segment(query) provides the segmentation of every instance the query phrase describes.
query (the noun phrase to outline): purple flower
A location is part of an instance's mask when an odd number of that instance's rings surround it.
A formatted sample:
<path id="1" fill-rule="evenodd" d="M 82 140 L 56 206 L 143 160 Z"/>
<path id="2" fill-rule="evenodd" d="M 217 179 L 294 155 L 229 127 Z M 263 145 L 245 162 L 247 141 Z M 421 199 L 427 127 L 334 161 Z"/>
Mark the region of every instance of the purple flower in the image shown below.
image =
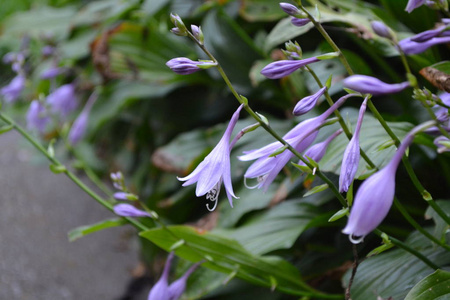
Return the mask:
<path id="1" fill-rule="evenodd" d="M 294 26 L 301 27 L 307 24 L 312 21 L 308 18 L 299 18 L 293 17 L 291 20 L 291 22 Z"/>
<path id="2" fill-rule="evenodd" d="M 180 58 L 175 58 L 168 61 L 166 64 L 173 71 L 178 74 L 185 75 L 191 74 L 200 70 L 217 65 L 211 61 L 193 61 L 187 58 L 183 57 L 178 57 Z M 201 67 L 198 66 L 203 66 Z"/>
<path id="3" fill-rule="evenodd" d="M 175 253 L 171 252 L 168 257 L 165 264 L 163 272 L 160 278 L 150 291 L 148 298 L 148 300 L 170 300 L 169 293 L 168 279 L 171 263 L 173 259 Z"/>
<path id="4" fill-rule="evenodd" d="M 268 78 L 273 79 L 278 79 L 289 75 L 298 69 L 307 65 L 313 63 L 320 61 L 319 59 L 315 57 L 305 59 L 301 60 L 282 60 L 271 63 L 262 69 L 261 74 Z"/>
<path id="5" fill-rule="evenodd" d="M 112 196 L 117 200 L 130 201 L 134 201 L 138 200 L 138 199 L 137 195 L 131 193 L 121 192 L 117 192 Z"/>
<path id="6" fill-rule="evenodd" d="M 50 79 L 55 77 L 59 75 L 65 71 L 65 69 L 64 68 L 56 67 L 52 67 L 44 71 L 40 74 L 40 78 L 43 79 Z"/>
<path id="7" fill-rule="evenodd" d="M 390 39 L 392 39 L 392 36 L 391 31 L 383 22 L 379 21 L 372 21 L 371 24 L 371 26 L 375 33 L 379 36 L 384 37 Z"/>
<path id="8" fill-rule="evenodd" d="M 77 144 L 84 136 L 85 135 L 88 123 L 89 117 L 90 112 L 93 105 L 97 98 L 97 93 L 94 92 L 90 97 L 87 103 L 80 114 L 74 122 L 70 130 L 68 137 L 70 144 L 73 145 Z"/>
<path id="9" fill-rule="evenodd" d="M 411 13 L 413 10 L 422 5 L 427 1 L 425 0 L 409 0 L 405 9 L 408 13 Z"/>
<path id="10" fill-rule="evenodd" d="M 170 284 L 169 289 L 169 300 L 177 300 L 181 297 L 184 292 L 186 288 L 186 284 L 189 277 L 198 267 L 198 266 L 202 263 L 200 262 L 193 265 L 186 271 L 184 275 L 177 280 Z"/>
<path id="11" fill-rule="evenodd" d="M 440 37 L 435 37 L 430 39 L 423 42 L 416 42 L 411 39 L 412 38 L 407 38 L 400 41 L 399 41 L 398 45 L 403 52 L 408 55 L 413 54 L 419 54 L 425 51 L 429 48 L 435 45 L 445 43 L 449 43 L 450 41 L 450 36 L 444 36 Z"/>
<path id="12" fill-rule="evenodd" d="M 415 35 L 409 39 L 411 40 L 411 41 L 420 43 L 425 42 L 433 38 L 438 36 L 445 30 L 446 26 L 441 26 L 437 28 L 425 31 Z"/>
<path id="13" fill-rule="evenodd" d="M 5 101 L 9 103 L 15 102 L 19 97 L 21 93 L 25 86 L 25 82 L 26 82 L 25 76 L 24 76 L 20 74 L 11 80 L 11 81 L 8 85 L 3 87 L 0 92 L 0 93 L 4 98 Z"/>
<path id="14" fill-rule="evenodd" d="M 132 205 L 130 204 L 123 203 L 115 205 L 113 209 L 115 214 L 116 214 L 123 217 L 150 217 L 152 216 L 148 213 L 142 210 L 136 208 Z"/>
<path id="15" fill-rule="evenodd" d="M 312 146 L 305 152 L 303 156 L 304 158 L 308 157 L 315 161 L 315 162 L 319 162 L 322 159 L 326 152 L 328 146 L 337 136 L 343 132 L 343 130 L 339 129 L 330 136 L 324 141 L 320 143 L 318 143 Z M 301 160 L 297 163 L 300 165 L 305 165 L 305 163 Z"/>
<path id="16" fill-rule="evenodd" d="M 65 119 L 72 111 L 76 109 L 77 105 L 78 105 L 77 100 L 75 93 L 75 88 L 73 84 L 65 84 L 58 88 L 48 95 L 46 101 L 50 106 L 53 112 L 60 115 L 62 119 Z"/>
<path id="17" fill-rule="evenodd" d="M 223 136 L 216 146 L 205 158 L 190 175 L 182 178 L 177 178 L 181 181 L 186 181 L 182 186 L 186 186 L 197 183 L 196 192 L 196 196 L 199 197 L 207 194 L 206 198 L 214 203 L 214 207 L 210 209 L 208 203 L 207 206 L 208 210 L 212 211 L 216 207 L 222 181 L 223 180 L 228 200 L 232 208 L 233 206 L 232 197 L 237 198 L 234 194 L 231 180 L 230 161 L 230 150 L 231 152 L 230 142 L 231 134 L 236 124 L 243 105 L 240 105 L 239 107 L 233 115 Z"/>
<path id="18" fill-rule="evenodd" d="M 349 235 L 351 241 L 356 244 L 361 242 L 365 236 L 377 227 L 387 215 L 393 202 L 395 191 L 395 176 L 397 168 L 407 147 L 412 143 L 415 133 L 417 133 L 416 127 L 407 135 L 397 150 L 390 162 L 382 169 L 375 173 L 363 182 L 357 191 L 348 221 L 347 225 L 342 232 Z"/>
<path id="19" fill-rule="evenodd" d="M 50 55 L 54 54 L 55 50 L 56 50 L 53 46 L 47 45 L 43 47 L 41 51 L 42 55 L 46 56 L 50 56 Z"/>
<path id="20" fill-rule="evenodd" d="M 259 182 L 257 187 L 266 190 L 276 177 L 281 170 L 293 156 L 292 152 L 287 150 L 276 156 L 269 156 L 284 145 L 277 141 L 261 148 L 244 152 L 244 155 L 237 157 L 243 161 L 256 160 L 247 170 L 243 178 L 257 178 Z M 302 152 L 312 144 L 318 133 L 319 128 L 332 113 L 350 97 L 355 96 L 355 94 L 349 94 L 342 97 L 337 101 L 326 111 L 321 115 L 301 122 L 288 132 L 283 138 L 287 142 L 295 149 L 299 152 Z"/>
<path id="21" fill-rule="evenodd" d="M 301 14 L 301 11 L 295 6 L 289 3 L 287 3 L 281 2 L 283 3 L 279 3 L 280 7 L 285 13 L 289 15 L 294 16 Z"/>
<path id="22" fill-rule="evenodd" d="M 344 87 L 351 89 L 364 94 L 368 93 L 374 95 L 374 96 L 387 94 L 399 92 L 411 85 L 408 81 L 396 84 L 389 84 L 385 83 L 374 77 L 363 75 L 353 75 L 344 79 L 343 83 Z"/>
<path id="23" fill-rule="evenodd" d="M 344 152 L 340 173 L 339 182 L 339 192 L 347 192 L 349 187 L 353 181 L 357 171 L 359 163 L 360 157 L 360 151 L 359 136 L 362 123 L 367 104 L 367 98 L 366 98 L 360 108 L 359 114 L 357 122 L 356 128 L 351 139 Z"/>
<path id="24" fill-rule="evenodd" d="M 35 100 L 33 100 L 30 105 L 29 109 L 26 116 L 27 124 L 27 128 L 30 130 L 36 130 L 40 133 L 46 132 L 45 131 L 46 127 L 49 122 L 50 122 L 50 118 L 47 114 L 45 107 L 39 101 Z"/>
<path id="25" fill-rule="evenodd" d="M 440 136 L 435 139 L 434 139 L 433 143 L 437 146 L 437 152 L 440 153 L 446 152 L 450 152 L 450 141 L 447 137 L 443 136 Z"/>
<path id="26" fill-rule="evenodd" d="M 298 102 L 294 108 L 293 113 L 293 114 L 297 116 L 302 115 L 308 112 L 314 108 L 318 100 L 325 92 L 327 88 L 323 86 L 319 91 L 312 95 L 305 97 Z"/>

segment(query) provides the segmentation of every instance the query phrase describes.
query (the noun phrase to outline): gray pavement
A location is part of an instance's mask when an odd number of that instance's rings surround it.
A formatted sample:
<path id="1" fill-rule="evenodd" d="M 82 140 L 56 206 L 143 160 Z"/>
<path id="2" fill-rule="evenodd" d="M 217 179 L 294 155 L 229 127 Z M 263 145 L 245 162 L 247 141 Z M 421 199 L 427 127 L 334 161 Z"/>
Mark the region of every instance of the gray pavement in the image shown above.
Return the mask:
<path id="1" fill-rule="evenodd" d="M 63 175 L 57 175 L 50 172 L 46 163 L 36 164 L 36 157 L 30 147 L 21 147 L 22 139 L 15 131 L 0 135 L 0 300 L 20 300 L 24 299 L 39 300 L 75 300 L 120 299 L 132 277 L 130 272 L 139 264 L 137 241 L 134 234 L 134 229 L 128 226 L 109 229 L 89 235 L 72 243 L 68 241 L 67 232 L 75 227 L 95 223 L 113 215 L 84 194 L 76 185 Z"/>

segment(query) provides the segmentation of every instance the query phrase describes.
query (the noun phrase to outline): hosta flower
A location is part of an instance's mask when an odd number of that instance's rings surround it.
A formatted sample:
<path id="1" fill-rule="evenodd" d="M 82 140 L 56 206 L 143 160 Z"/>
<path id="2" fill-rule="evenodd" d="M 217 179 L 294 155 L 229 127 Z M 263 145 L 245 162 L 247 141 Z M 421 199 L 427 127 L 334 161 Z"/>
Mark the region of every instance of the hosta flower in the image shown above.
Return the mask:
<path id="1" fill-rule="evenodd" d="M 116 214 L 123 217 L 152 217 L 149 213 L 139 209 L 130 204 L 122 203 L 114 206 L 113 210 L 115 214 Z"/>
<path id="2" fill-rule="evenodd" d="M 92 107 L 97 98 L 97 94 L 93 93 L 86 104 L 82 111 L 72 125 L 68 137 L 68 139 L 71 145 L 74 145 L 78 143 L 84 136 L 86 132 L 88 124 L 89 116 Z"/>
<path id="3" fill-rule="evenodd" d="M 439 27 L 435 29 L 427 30 L 418 34 L 417 34 L 410 38 L 411 41 L 421 43 L 430 40 L 430 39 L 438 36 L 442 33 L 443 33 L 446 28 L 446 26 L 439 26 Z"/>
<path id="4" fill-rule="evenodd" d="M 339 192 L 347 192 L 349 187 L 353 181 L 357 171 L 359 163 L 360 157 L 360 151 L 359 136 L 362 123 L 367 104 L 367 97 L 361 106 L 355 130 L 351 139 L 344 152 L 340 173 L 339 182 Z"/>
<path id="5" fill-rule="evenodd" d="M 281 9 L 287 14 L 293 16 L 301 14 L 301 11 L 295 6 L 289 3 L 287 3 L 281 2 L 283 3 L 279 3 Z"/>
<path id="6" fill-rule="evenodd" d="M 410 13 L 415 9 L 418 7 L 419 7 L 424 4 L 425 4 L 426 0 L 409 0 L 405 9 L 408 13 Z"/>
<path id="7" fill-rule="evenodd" d="M 45 107 L 39 101 L 35 100 L 33 100 L 30 105 L 29 109 L 26 116 L 27 124 L 27 128 L 30 130 L 35 130 L 39 132 L 39 133 L 43 133 L 46 129 L 47 125 L 51 120 L 46 111 Z"/>
<path id="8" fill-rule="evenodd" d="M 24 76 L 20 74 L 11 80 L 11 81 L 8 85 L 3 87 L 0 92 L 0 93 L 4 98 L 5 101 L 10 103 L 16 101 L 19 97 L 23 90 L 25 86 L 25 82 L 26 82 L 25 76 Z"/>
<path id="9" fill-rule="evenodd" d="M 52 67 L 48 69 L 43 71 L 40 75 L 40 78 L 43 79 L 50 79 L 55 77 L 65 72 L 65 70 L 64 68 L 56 67 Z"/>
<path id="10" fill-rule="evenodd" d="M 312 21 L 308 18 L 297 18 L 293 17 L 292 19 L 291 17 L 291 23 L 296 26 L 299 27 L 301 27 L 307 24 Z"/>
<path id="11" fill-rule="evenodd" d="M 318 162 L 322 159 L 325 154 L 329 144 L 340 134 L 344 131 L 340 129 L 339 129 L 331 135 L 324 141 L 320 143 L 318 143 L 310 147 L 303 155 L 304 159 L 305 158 L 309 157 L 310 158 L 316 162 Z M 301 160 L 297 163 L 300 165 L 305 165 L 305 163 Z"/>
<path id="12" fill-rule="evenodd" d="M 187 281 L 189 277 L 198 267 L 201 263 L 202 262 L 200 262 L 193 265 L 178 279 L 169 285 L 169 300 L 177 300 L 181 297 L 184 292 L 186 288 Z"/>
<path id="13" fill-rule="evenodd" d="M 440 153 L 446 152 L 450 152 L 450 141 L 447 137 L 443 136 L 440 136 L 435 139 L 434 139 L 433 143 L 437 146 L 437 152 Z"/>
<path id="14" fill-rule="evenodd" d="M 76 109 L 78 102 L 75 93 L 75 88 L 73 84 L 65 84 L 58 88 L 48 95 L 46 100 L 50 107 L 53 112 L 59 115 L 64 120 L 70 113 Z"/>
<path id="15" fill-rule="evenodd" d="M 416 42 L 411 39 L 412 38 L 407 38 L 399 42 L 398 45 L 403 52 L 408 55 L 413 54 L 419 54 L 425 51 L 432 46 L 444 43 L 450 43 L 450 36 L 443 36 L 441 37 L 435 37 L 430 39 L 423 42 Z"/>
<path id="16" fill-rule="evenodd" d="M 223 136 L 216 146 L 197 167 L 192 173 L 187 176 L 182 178 L 177 179 L 181 181 L 185 181 L 182 186 L 186 186 L 197 183 L 196 192 L 196 196 L 199 197 L 205 195 L 207 199 L 213 202 L 213 208 L 209 208 L 207 203 L 207 207 L 210 211 L 214 210 L 216 206 L 222 182 L 223 182 L 230 205 L 233 207 L 232 198 L 239 198 L 234 195 L 231 178 L 230 163 L 230 142 L 231 134 L 238 120 L 240 112 L 243 106 L 242 104 L 233 115 Z"/>
<path id="17" fill-rule="evenodd" d="M 374 95 L 374 96 L 399 92 L 411 85 L 408 81 L 396 84 L 388 84 L 374 77 L 363 75 L 353 75 L 344 79 L 343 83 L 344 87 L 348 88 L 353 90 L 364 94 L 367 93 Z"/>
<path id="18" fill-rule="evenodd" d="M 372 21 L 371 24 L 371 26 L 375 33 L 379 36 L 384 37 L 390 39 L 392 39 L 392 35 L 391 31 L 383 22 L 379 21 Z"/>
<path id="19" fill-rule="evenodd" d="M 178 74 L 183 75 L 187 75 L 209 67 L 215 66 L 216 64 L 211 61 L 193 61 L 187 58 L 183 57 L 178 57 L 180 58 L 175 58 L 168 61 L 166 64 L 171 70 Z M 198 67 L 201 66 L 203 67 Z"/>
<path id="20" fill-rule="evenodd" d="M 371 176 L 362 183 L 357 192 L 354 201 L 346 227 L 343 229 L 343 233 L 348 234 L 353 243 L 360 243 L 364 237 L 378 226 L 387 215 L 393 202 L 395 191 L 395 177 L 397 168 L 407 147 L 412 143 L 415 134 L 420 131 L 417 126 L 408 134 L 398 148 L 390 162 L 383 168 Z"/>
<path id="21" fill-rule="evenodd" d="M 298 69 L 307 65 L 313 63 L 320 61 L 319 59 L 315 57 L 305 59 L 301 60 L 282 60 L 270 63 L 262 69 L 261 74 L 268 78 L 273 79 L 278 79 L 289 75 Z"/>
<path id="22" fill-rule="evenodd" d="M 247 170 L 243 178 L 256 178 L 259 180 L 257 187 L 266 190 L 276 177 L 277 175 L 293 156 L 293 153 L 288 150 L 283 151 L 282 153 L 275 156 L 269 156 L 284 145 L 277 141 L 261 148 L 244 152 L 244 155 L 237 157 L 242 161 L 256 160 Z M 298 152 L 302 152 L 312 144 L 318 133 L 320 127 L 332 113 L 350 97 L 355 96 L 355 94 L 349 94 L 342 97 L 337 101 L 326 111 L 321 115 L 301 122 L 288 132 L 283 138 L 287 142 Z"/>
<path id="23" fill-rule="evenodd" d="M 323 87 L 318 91 L 315 94 L 305 97 L 298 102 L 294 108 L 293 113 L 293 114 L 297 116 L 302 115 L 308 112 L 314 108 L 318 100 L 325 92 L 327 88 Z"/>

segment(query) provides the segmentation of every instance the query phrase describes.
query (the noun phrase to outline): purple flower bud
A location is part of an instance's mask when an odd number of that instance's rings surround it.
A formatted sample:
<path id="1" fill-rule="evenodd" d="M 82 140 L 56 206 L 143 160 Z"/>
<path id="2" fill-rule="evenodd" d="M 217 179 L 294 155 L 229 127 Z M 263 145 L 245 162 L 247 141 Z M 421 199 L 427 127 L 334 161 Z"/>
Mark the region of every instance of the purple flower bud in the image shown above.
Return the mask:
<path id="1" fill-rule="evenodd" d="M 231 207 L 233 207 L 232 198 L 237 198 L 234 193 L 231 180 L 230 161 L 230 153 L 231 149 L 230 144 L 230 140 L 232 132 L 238 120 L 240 112 L 244 105 L 240 105 L 233 115 L 223 136 L 216 146 L 204 159 L 196 168 L 192 173 L 187 176 L 182 178 L 177 179 L 181 181 L 185 181 L 182 186 L 186 186 L 197 183 L 196 192 L 196 196 L 199 197 L 206 194 L 206 198 L 214 203 L 212 209 L 207 205 L 208 210 L 212 211 L 216 207 L 222 181 L 224 182 L 225 190 Z"/>
<path id="2" fill-rule="evenodd" d="M 53 55 L 56 49 L 53 46 L 47 45 L 42 48 L 41 52 L 43 56 L 48 56 Z"/>
<path id="3" fill-rule="evenodd" d="M 41 79 L 50 79 L 55 77 L 59 75 L 65 71 L 65 69 L 63 68 L 56 67 L 52 67 L 42 72 L 40 76 Z"/>
<path id="4" fill-rule="evenodd" d="M 291 20 L 291 23 L 296 26 L 299 27 L 301 27 L 307 24 L 312 21 L 308 18 L 297 18 L 293 17 Z"/>
<path id="5" fill-rule="evenodd" d="M 46 132 L 45 131 L 47 125 L 50 121 L 50 117 L 47 115 L 45 107 L 38 101 L 37 100 L 33 100 L 30 105 L 29 109 L 26 116 L 27 124 L 27 128 L 30 130 L 36 130 L 40 133 Z"/>
<path id="6" fill-rule="evenodd" d="M 407 147 L 412 143 L 415 134 L 419 132 L 419 126 L 411 130 L 407 135 L 397 150 L 390 162 L 382 169 L 375 173 L 363 182 L 357 191 L 347 224 L 342 233 L 349 234 L 350 240 L 354 243 L 360 243 L 364 237 L 378 226 L 387 215 L 393 202 L 395 191 L 395 177 L 397 168 Z"/>
<path id="7" fill-rule="evenodd" d="M 21 93 L 25 86 L 25 82 L 26 82 L 25 76 L 24 76 L 20 74 L 13 78 L 9 84 L 1 89 L 0 93 L 4 98 L 5 101 L 9 103 L 15 102 L 19 97 Z"/>
<path id="8" fill-rule="evenodd" d="M 123 203 L 115 205 L 113 209 L 115 214 L 116 214 L 123 217 L 151 217 L 150 214 L 142 210 L 136 208 L 132 205 L 130 204 Z"/>
<path id="9" fill-rule="evenodd" d="M 301 14 L 301 11 L 295 6 L 291 4 L 282 2 L 280 5 L 281 9 L 287 14 L 293 16 L 295 16 Z"/>
<path id="10" fill-rule="evenodd" d="M 78 101 L 75 94 L 75 88 L 73 84 L 65 84 L 58 88 L 48 95 L 46 100 L 49 105 L 54 113 L 59 114 L 62 119 L 65 119 L 71 112 L 75 110 L 78 104 Z"/>
<path id="11" fill-rule="evenodd" d="M 364 94 L 368 93 L 374 95 L 374 96 L 387 94 L 399 92 L 406 88 L 410 86 L 410 82 L 406 82 L 395 84 L 389 84 L 385 83 L 374 77 L 363 75 L 353 75 L 344 79 L 343 83 L 344 87 L 351 89 Z"/>
<path id="12" fill-rule="evenodd" d="M 118 181 L 123 180 L 123 176 L 121 172 L 119 171 L 115 173 L 113 171 L 110 175 L 110 176 L 113 181 Z"/>
<path id="13" fill-rule="evenodd" d="M 312 95 L 305 97 L 298 102 L 294 108 L 293 113 L 294 115 L 299 116 L 304 114 L 308 112 L 314 108 L 318 100 L 325 92 L 327 88 L 323 86 L 319 91 Z"/>
<path id="14" fill-rule="evenodd" d="M 433 143 L 437 146 L 437 152 L 440 153 L 446 152 L 450 152 L 450 141 L 447 137 L 443 136 L 440 136 L 435 139 L 434 139 Z"/>
<path id="15" fill-rule="evenodd" d="M 170 284 L 169 289 L 169 300 L 177 300 L 181 297 L 184 292 L 186 288 L 186 284 L 189 277 L 198 267 L 201 263 L 202 262 L 199 262 L 190 267 L 182 277 Z"/>
<path id="16" fill-rule="evenodd" d="M 198 66 L 200 65 L 205 67 L 208 66 L 212 66 L 216 65 L 212 62 L 205 62 L 193 61 L 187 58 L 182 57 L 176 58 L 175 58 L 168 61 L 166 64 L 173 71 L 178 74 L 185 75 L 191 74 L 198 71 L 202 69 Z"/>
<path id="17" fill-rule="evenodd" d="M 411 38 L 404 39 L 399 42 L 398 45 L 403 52 L 408 55 L 413 54 L 419 54 L 425 51 L 432 46 L 444 43 L 449 43 L 450 41 L 450 36 L 443 36 L 441 37 L 435 37 L 420 43 L 418 42 L 412 41 Z"/>
<path id="18" fill-rule="evenodd" d="M 390 30 L 383 22 L 379 21 L 372 21 L 371 24 L 371 26 L 375 33 L 380 36 L 383 37 L 390 39 L 392 39 L 392 35 Z"/>
<path id="19" fill-rule="evenodd" d="M 8 53 L 4 55 L 2 60 L 4 64 L 9 64 L 13 63 L 16 59 L 17 53 L 13 52 L 8 52 Z"/>
<path id="20" fill-rule="evenodd" d="M 160 278 L 157 283 L 153 286 L 149 294 L 148 299 L 149 300 L 171 300 L 169 293 L 168 278 L 171 264 L 174 256 L 174 252 L 171 252 L 168 257 L 162 274 Z"/>
<path id="21" fill-rule="evenodd" d="M 84 136 L 86 132 L 88 124 L 89 116 L 91 109 L 93 105 L 97 99 L 98 98 L 97 93 L 94 92 L 89 98 L 88 101 L 82 111 L 72 125 L 68 137 L 70 144 L 73 145 L 77 144 Z"/>
<path id="22" fill-rule="evenodd" d="M 134 201 L 138 200 L 138 196 L 134 194 L 130 193 L 122 192 L 117 192 L 113 195 L 116 200 L 130 201 Z"/>
<path id="23" fill-rule="evenodd" d="M 426 0 L 409 0 L 405 9 L 408 13 L 410 13 L 415 9 L 420 6 L 424 4 Z"/>
<path id="24" fill-rule="evenodd" d="M 278 79 L 289 75 L 298 69 L 307 65 L 313 63 L 321 61 L 315 57 L 305 59 L 301 60 L 284 60 L 278 61 L 271 63 L 262 69 L 261 74 L 268 78 L 273 79 Z"/>
<path id="25" fill-rule="evenodd" d="M 330 136 L 324 141 L 320 143 L 318 143 L 312 146 L 304 153 L 303 157 L 308 157 L 315 161 L 315 162 L 319 162 L 322 159 L 326 152 L 328 146 L 337 136 L 343 132 L 343 130 L 339 129 Z M 297 163 L 300 165 L 305 165 L 305 163 L 301 160 Z"/>
<path id="26" fill-rule="evenodd" d="M 202 44 L 203 44 L 204 40 L 204 36 L 200 26 L 195 25 L 191 25 L 191 29 L 192 33 L 197 40 Z"/>
<path id="27" fill-rule="evenodd" d="M 340 173 L 339 182 L 339 192 L 347 192 L 349 187 L 353 181 L 357 171 L 359 163 L 360 157 L 360 151 L 359 136 L 362 123 L 367 104 L 367 97 L 362 105 L 360 109 L 358 118 L 356 128 L 351 139 L 344 152 Z"/>
<path id="28" fill-rule="evenodd" d="M 435 29 L 425 31 L 418 34 L 410 38 L 411 41 L 420 43 L 425 42 L 431 39 L 440 35 L 446 27 L 445 26 L 441 26 Z"/>

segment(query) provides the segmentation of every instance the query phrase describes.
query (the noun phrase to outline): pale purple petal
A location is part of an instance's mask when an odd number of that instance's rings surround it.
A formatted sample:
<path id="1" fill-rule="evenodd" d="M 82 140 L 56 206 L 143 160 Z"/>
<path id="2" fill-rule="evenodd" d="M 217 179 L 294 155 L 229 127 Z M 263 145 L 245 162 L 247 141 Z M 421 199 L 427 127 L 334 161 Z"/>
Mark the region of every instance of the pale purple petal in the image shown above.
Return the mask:
<path id="1" fill-rule="evenodd" d="M 56 67 L 52 67 L 42 72 L 40 76 L 41 79 L 50 79 L 55 77 L 63 73 L 65 70 L 64 68 Z"/>
<path id="2" fill-rule="evenodd" d="M 178 58 L 175 58 L 170 60 L 165 64 L 173 71 L 178 74 L 185 75 L 191 74 L 200 70 L 202 70 L 197 66 L 202 63 L 201 62 L 195 61 L 193 61 L 187 58 L 182 57 Z"/>
<path id="3" fill-rule="evenodd" d="M 153 287 L 150 292 L 148 296 L 148 300 L 170 300 L 169 290 L 168 279 L 171 263 L 173 259 L 174 255 L 172 251 L 168 257 L 162 274 L 160 278 L 156 284 Z"/>
<path id="4" fill-rule="evenodd" d="M 261 74 L 268 78 L 273 79 L 278 79 L 289 75 L 298 69 L 311 63 L 321 61 L 315 57 L 305 59 L 301 60 L 284 60 L 278 61 L 271 63 L 262 69 Z"/>
<path id="5" fill-rule="evenodd" d="M 201 262 L 195 264 L 188 269 L 184 275 L 177 280 L 170 284 L 169 289 L 169 300 L 177 300 L 181 297 L 184 292 L 186 288 L 186 284 L 189 277 L 198 267 L 201 263 Z"/>
<path id="6" fill-rule="evenodd" d="M 64 120 L 69 114 L 75 110 L 78 105 L 78 101 L 75 92 L 75 88 L 73 84 L 65 84 L 58 88 L 48 95 L 46 100 L 49 105 L 54 113 L 58 114 Z"/>
<path id="7" fill-rule="evenodd" d="M 395 84 L 388 84 L 374 77 L 363 75 L 353 75 L 348 77 L 343 81 L 344 87 L 348 88 L 353 90 L 364 94 L 367 93 L 371 94 L 375 96 L 399 92 L 406 88 L 410 86 L 410 82 L 406 82 Z"/>
<path id="8" fill-rule="evenodd" d="M 45 108 L 39 101 L 35 100 L 33 100 L 30 105 L 26 118 L 27 122 L 27 128 L 30 130 L 36 130 L 40 133 L 46 132 L 45 131 L 45 130 L 50 121 L 51 121 L 49 116 L 48 116 Z"/>
<path id="9" fill-rule="evenodd" d="M 399 46 L 404 53 L 408 55 L 413 54 L 419 54 L 425 51 L 429 48 L 436 45 L 444 43 L 450 43 L 450 36 L 444 36 L 440 37 L 435 37 L 421 43 L 413 41 L 409 38 L 402 40 L 398 43 Z"/>
<path id="10" fill-rule="evenodd" d="M 446 27 L 444 26 L 440 26 L 440 27 L 422 32 L 410 38 L 411 41 L 415 42 L 419 42 L 419 43 L 428 41 L 429 40 L 432 38 L 439 36 Z"/>
<path id="11" fill-rule="evenodd" d="M 25 83 L 26 81 L 25 76 L 19 74 L 11 80 L 11 82 L 6 86 L 1 89 L 0 94 L 4 97 L 5 101 L 11 103 L 17 100 L 25 87 Z"/>
<path id="12" fill-rule="evenodd" d="M 409 0 L 405 9 L 408 13 L 410 13 L 415 9 L 418 7 L 419 7 L 424 4 L 425 4 L 426 0 Z"/>
<path id="13" fill-rule="evenodd" d="M 294 26 L 301 27 L 307 24 L 312 21 L 308 18 L 299 18 L 293 17 L 291 20 L 291 22 Z"/>
<path id="14" fill-rule="evenodd" d="M 123 204 L 119 204 L 115 205 L 113 209 L 115 214 L 116 214 L 123 217 L 151 217 L 150 214 L 142 210 L 138 209 L 132 205 L 131 204 L 121 203 Z"/>
<path id="15" fill-rule="evenodd" d="M 312 146 L 304 153 L 303 157 L 308 157 L 312 159 L 316 162 L 318 162 L 322 159 L 325 154 L 329 144 L 340 134 L 342 133 L 342 129 L 339 129 L 339 130 L 335 132 L 324 141 L 320 143 L 318 143 Z M 301 160 L 297 163 L 300 165 L 305 165 L 305 163 Z"/>
<path id="16" fill-rule="evenodd" d="M 318 91 L 315 94 L 305 97 L 298 102 L 294 108 L 293 113 L 294 115 L 299 116 L 304 114 L 312 110 L 315 106 L 320 97 L 324 94 L 327 88 L 323 87 Z"/>

